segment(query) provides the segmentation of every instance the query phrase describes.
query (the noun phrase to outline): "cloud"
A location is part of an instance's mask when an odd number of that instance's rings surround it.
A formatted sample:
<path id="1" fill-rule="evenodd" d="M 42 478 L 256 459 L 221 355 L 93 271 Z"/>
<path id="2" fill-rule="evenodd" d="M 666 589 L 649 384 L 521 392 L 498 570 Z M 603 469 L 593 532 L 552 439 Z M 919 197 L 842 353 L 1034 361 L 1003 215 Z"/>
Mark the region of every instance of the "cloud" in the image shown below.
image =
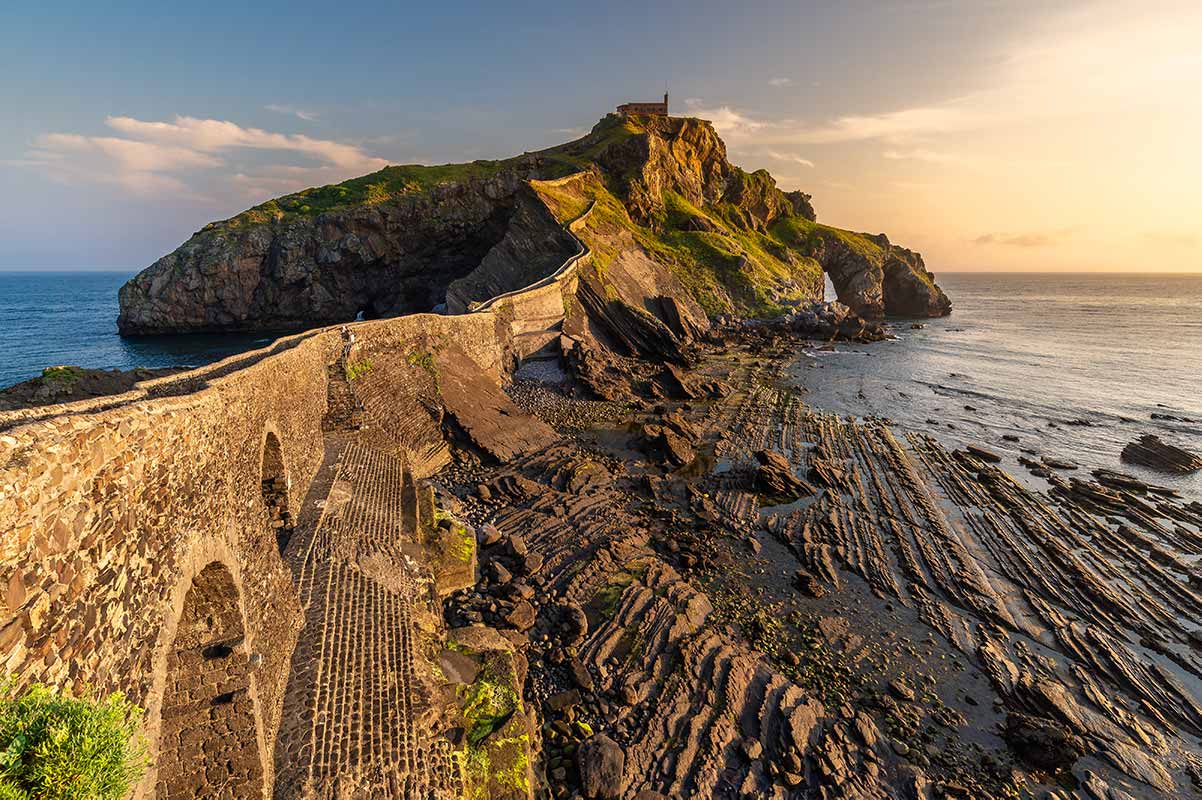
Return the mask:
<path id="1" fill-rule="evenodd" d="M 1076 229 L 1069 228 L 1045 232 L 1036 232 L 1019 234 L 999 233 L 988 233 L 977 237 L 972 241 L 978 245 L 1001 245 L 1028 248 L 1034 248 L 1051 246 L 1059 244 L 1074 233 Z"/>
<path id="2" fill-rule="evenodd" d="M 135 172 L 168 172 L 191 168 L 220 166 L 223 162 L 213 155 L 180 146 L 111 137 L 88 137 L 71 134 L 52 134 L 39 137 L 37 144 L 39 151 L 45 159 L 62 159 L 69 155 L 95 155 L 112 161 L 126 171 Z"/>
<path id="3" fill-rule="evenodd" d="M 909 160 L 937 164 L 954 165 L 965 164 L 970 160 L 963 156 L 921 148 L 903 151 L 897 150 L 887 150 L 882 153 L 883 158 L 891 160 Z"/>
<path id="4" fill-rule="evenodd" d="M 587 129 L 582 127 L 575 127 L 571 128 L 560 128 L 552 129 L 551 133 L 559 135 L 569 135 L 578 137 L 587 133 Z"/>
<path id="5" fill-rule="evenodd" d="M 815 167 L 814 162 L 795 154 L 778 152 L 779 151 L 767 150 L 764 155 L 774 159 L 799 164 L 808 167 Z"/>
<path id="6" fill-rule="evenodd" d="M 749 139 L 768 128 L 770 124 L 734 110 L 726 105 L 713 108 L 706 108 L 699 99 L 691 98 L 685 101 L 691 115 L 711 121 L 716 129 L 726 140 L 736 142 Z"/>
<path id="7" fill-rule="evenodd" d="M 128 117 L 110 117 L 105 120 L 110 127 L 135 139 L 176 145 L 210 153 L 243 148 L 301 153 L 332 165 L 349 169 L 373 170 L 388 165 L 386 160 L 367 156 L 360 147 L 328 140 L 316 139 L 304 135 L 275 133 L 255 128 L 244 128 L 232 122 L 219 120 L 176 116 L 172 122 L 148 122 Z"/>
<path id="8" fill-rule="evenodd" d="M 389 163 L 366 153 L 359 145 L 243 127 L 230 121 L 177 116 L 170 121 L 146 121 L 124 116 L 109 116 L 104 122 L 117 136 L 89 136 L 71 133 L 50 133 L 39 136 L 24 158 L 9 164 L 42 169 L 54 179 L 69 183 L 91 182 L 116 184 L 138 193 L 185 192 L 192 194 L 202 193 L 198 185 L 216 181 L 243 188 L 251 186 L 277 193 L 298 189 L 320 182 L 326 183 L 381 169 Z M 277 163 L 261 166 L 257 177 L 235 168 L 229 161 L 257 151 L 259 161 L 274 159 Z M 286 163 L 302 155 L 309 164 Z"/>
<path id="9" fill-rule="evenodd" d="M 320 116 L 318 113 L 304 110 L 292 106 L 279 104 L 269 104 L 263 107 L 267 110 L 277 113 L 293 116 L 305 121 L 316 121 Z"/>
<path id="10" fill-rule="evenodd" d="M 876 114 L 843 116 L 823 125 L 799 129 L 791 133 L 794 140 L 801 143 L 826 144 L 882 139 L 891 140 L 921 135 L 943 134 L 973 129 L 983 124 L 982 115 L 971 110 L 949 106 L 918 107 Z"/>
<path id="11" fill-rule="evenodd" d="M 790 85 L 792 83 L 792 79 L 787 77 L 775 77 L 768 80 L 769 85 L 776 87 L 782 87 Z"/>
<path id="12" fill-rule="evenodd" d="M 727 106 L 707 107 L 700 101 L 686 101 L 692 114 L 710 120 L 724 137 L 735 140 L 743 139 L 762 145 L 821 145 L 876 140 L 901 141 L 937 133 L 949 133 L 972 129 L 983 124 L 978 113 L 965 109 L 933 107 L 916 108 L 871 115 L 846 115 L 818 125 L 810 125 L 794 120 L 766 120 Z"/>

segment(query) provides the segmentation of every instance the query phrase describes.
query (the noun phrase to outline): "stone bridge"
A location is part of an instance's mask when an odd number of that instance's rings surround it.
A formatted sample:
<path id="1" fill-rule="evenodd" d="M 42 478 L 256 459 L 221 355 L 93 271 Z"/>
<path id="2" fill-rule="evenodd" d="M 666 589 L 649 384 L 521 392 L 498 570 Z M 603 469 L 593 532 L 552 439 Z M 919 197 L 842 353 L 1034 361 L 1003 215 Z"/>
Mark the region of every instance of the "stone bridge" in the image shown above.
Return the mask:
<path id="1" fill-rule="evenodd" d="M 421 531 L 432 523 L 433 503 L 418 482 L 447 462 L 442 423 L 453 410 L 430 401 L 444 391 L 448 402 L 475 402 L 522 358 L 557 338 L 577 263 L 590 258 L 585 246 L 552 277 L 460 316 L 416 315 L 309 331 L 203 368 L 143 383 L 124 395 L 0 414 L 0 653 L 6 673 L 80 692 L 121 690 L 146 709 L 144 730 L 154 764 L 137 791 L 139 798 L 349 796 L 368 790 L 386 796 L 409 796 L 455 785 L 445 754 L 414 740 L 413 654 L 412 627 L 433 610 L 436 592 L 475 581 L 472 575 L 431 574 Z M 341 596 L 353 597 L 359 618 L 349 619 Z"/>

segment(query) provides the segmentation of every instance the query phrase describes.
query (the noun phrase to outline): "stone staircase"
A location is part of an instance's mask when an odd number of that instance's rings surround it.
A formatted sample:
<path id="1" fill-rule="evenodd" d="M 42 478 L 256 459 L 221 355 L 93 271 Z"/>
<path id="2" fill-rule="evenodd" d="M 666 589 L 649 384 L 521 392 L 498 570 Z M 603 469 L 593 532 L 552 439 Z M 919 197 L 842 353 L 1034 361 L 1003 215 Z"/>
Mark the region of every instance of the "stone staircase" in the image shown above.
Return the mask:
<path id="1" fill-rule="evenodd" d="M 433 798 L 457 796 L 461 788 L 448 742 L 425 734 L 421 720 L 431 711 L 420 633 L 415 623 L 429 601 L 428 578 L 415 567 L 421 563 L 414 532 L 404 522 L 414 517 L 413 491 L 406 491 L 407 475 L 400 457 L 353 437 L 342 451 L 318 522 L 302 531 L 288 555 L 305 611 L 305 625 L 293 657 L 276 751 L 275 798 Z"/>
<path id="2" fill-rule="evenodd" d="M 359 429 L 363 421 L 363 413 L 361 405 L 355 396 L 350 382 L 347 377 L 345 355 L 327 366 L 327 410 L 322 422 L 323 432 L 350 431 Z"/>

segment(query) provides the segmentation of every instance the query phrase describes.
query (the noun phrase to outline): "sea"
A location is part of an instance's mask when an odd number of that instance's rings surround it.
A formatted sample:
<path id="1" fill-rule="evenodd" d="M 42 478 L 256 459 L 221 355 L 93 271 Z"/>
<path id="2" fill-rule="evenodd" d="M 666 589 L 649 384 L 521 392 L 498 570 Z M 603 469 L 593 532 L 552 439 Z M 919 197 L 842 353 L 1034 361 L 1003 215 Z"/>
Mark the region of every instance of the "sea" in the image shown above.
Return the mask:
<path id="1" fill-rule="evenodd" d="M 276 337 L 257 334 L 182 335 L 124 338 L 117 335 L 118 290 L 137 271 L 0 271 L 0 389 L 40 375 L 44 367 L 67 364 L 100 369 L 150 367 L 199 366 L 269 344 Z"/>
<path id="2" fill-rule="evenodd" d="M 1202 452 L 1202 274 L 941 273 L 935 278 L 954 303 L 952 314 L 942 319 L 894 322 L 891 340 L 868 345 L 838 345 L 833 351 L 817 349 L 798 362 L 794 370 L 809 405 L 845 416 L 887 418 L 899 431 L 927 432 L 951 448 L 975 443 L 1003 456 L 1006 470 L 1031 482 L 1017 458 L 1035 454 L 1074 462 L 1081 469 L 1060 474 L 1088 478 L 1088 469 L 1106 468 L 1177 489 L 1185 496 L 1202 501 L 1202 472 L 1186 476 L 1166 475 L 1121 462 L 1122 447 L 1146 432 L 1195 452 Z"/>
<path id="3" fill-rule="evenodd" d="M 892 323 L 894 337 L 884 342 L 813 350 L 800 356 L 794 373 L 809 405 L 846 416 L 888 418 L 902 431 L 926 431 L 952 447 L 975 443 L 996 451 L 1013 473 L 1025 473 L 1016 458 L 1035 453 L 1075 462 L 1082 470 L 1105 467 L 1173 487 L 1202 501 L 1202 475 L 1166 476 L 1119 462 L 1123 445 L 1147 432 L 1194 451 L 1202 451 L 1202 275 L 942 272 L 936 278 L 953 301 L 953 314 L 941 319 Z M 134 272 L 0 272 L 0 387 L 38 376 L 46 365 L 73 364 L 96 368 L 197 366 L 271 343 L 273 336 L 229 334 L 123 338 L 116 334 L 117 290 Z"/>

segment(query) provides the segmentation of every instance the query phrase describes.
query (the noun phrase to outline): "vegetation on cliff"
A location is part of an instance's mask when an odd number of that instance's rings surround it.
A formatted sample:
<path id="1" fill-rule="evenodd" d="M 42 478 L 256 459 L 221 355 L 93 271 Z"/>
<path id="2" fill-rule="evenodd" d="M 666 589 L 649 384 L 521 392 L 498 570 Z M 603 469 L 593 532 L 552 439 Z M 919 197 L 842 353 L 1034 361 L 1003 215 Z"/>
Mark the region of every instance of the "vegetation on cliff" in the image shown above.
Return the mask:
<path id="1" fill-rule="evenodd" d="M 371 174 L 335 184 L 312 188 L 267 201 L 226 220 L 210 223 L 201 229 L 201 233 L 222 229 L 234 229 L 255 225 L 287 221 L 299 218 L 390 202 L 427 192 L 434 186 L 490 177 L 516 166 L 519 158 L 495 161 L 481 160 L 465 163 L 432 166 L 420 165 L 406 165 L 390 166 Z"/>
<path id="2" fill-rule="evenodd" d="M 593 250 L 593 262 L 601 272 L 622 248 L 634 246 L 670 270 L 693 299 L 709 314 L 736 313 L 752 316 L 773 316 L 787 304 L 822 295 L 822 265 L 775 234 L 768 225 L 778 217 L 796 217 L 795 206 L 766 172 L 748 173 L 727 163 L 723 144 L 709 123 L 690 119 L 606 117 L 590 135 L 555 152 L 557 158 L 570 161 L 587 172 L 580 180 L 559 184 L 535 183 L 536 190 L 560 222 L 568 222 L 594 203 L 586 224 L 577 231 Z"/>

